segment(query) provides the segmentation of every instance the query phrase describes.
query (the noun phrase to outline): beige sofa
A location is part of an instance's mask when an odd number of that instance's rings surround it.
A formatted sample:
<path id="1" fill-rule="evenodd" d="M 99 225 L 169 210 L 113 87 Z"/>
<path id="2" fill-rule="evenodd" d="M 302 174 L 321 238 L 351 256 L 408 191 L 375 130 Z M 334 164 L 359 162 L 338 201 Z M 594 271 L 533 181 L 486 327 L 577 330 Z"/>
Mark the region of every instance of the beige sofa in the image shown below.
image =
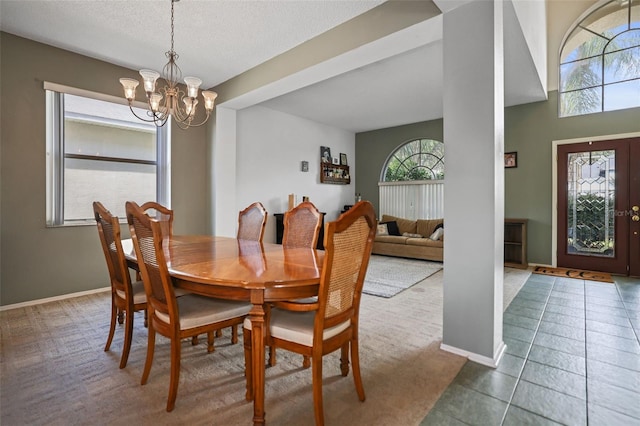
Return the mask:
<path id="1" fill-rule="evenodd" d="M 398 229 L 400 235 L 381 235 L 377 234 L 374 241 L 372 254 L 375 254 L 438 261 L 443 261 L 443 253 L 444 235 L 435 241 L 429 238 L 434 232 L 438 224 L 442 224 L 444 219 L 426 219 L 410 220 L 383 214 L 380 224 L 391 222 L 396 222 Z M 403 234 L 415 234 L 411 236 L 401 235 Z"/>

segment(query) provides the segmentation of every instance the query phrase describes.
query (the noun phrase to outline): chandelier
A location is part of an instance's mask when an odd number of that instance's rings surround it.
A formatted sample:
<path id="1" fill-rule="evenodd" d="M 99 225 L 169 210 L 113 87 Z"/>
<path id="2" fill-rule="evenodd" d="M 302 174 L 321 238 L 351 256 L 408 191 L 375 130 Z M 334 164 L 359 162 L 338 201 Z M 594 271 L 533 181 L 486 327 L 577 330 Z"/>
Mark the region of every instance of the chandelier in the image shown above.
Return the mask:
<path id="1" fill-rule="evenodd" d="M 148 106 L 147 114 L 148 118 L 140 117 L 132 107 L 139 81 L 134 79 L 123 78 L 119 80 L 124 89 L 125 96 L 132 113 L 139 119 L 146 122 L 152 122 L 159 127 L 163 126 L 171 115 L 180 128 L 184 129 L 203 125 L 208 119 L 213 108 L 217 93 L 210 91 L 202 91 L 206 116 L 200 123 L 194 124 L 193 120 L 196 114 L 196 108 L 198 104 L 199 87 L 202 83 L 201 79 L 194 77 L 185 77 L 186 94 L 177 83 L 182 79 L 182 72 L 176 62 L 179 56 L 174 50 L 174 3 L 180 0 L 171 0 L 171 49 L 164 55 L 169 59 L 162 71 L 162 75 L 155 71 L 146 69 L 140 70 Z M 160 76 L 166 84 L 156 91 L 156 81 Z"/>

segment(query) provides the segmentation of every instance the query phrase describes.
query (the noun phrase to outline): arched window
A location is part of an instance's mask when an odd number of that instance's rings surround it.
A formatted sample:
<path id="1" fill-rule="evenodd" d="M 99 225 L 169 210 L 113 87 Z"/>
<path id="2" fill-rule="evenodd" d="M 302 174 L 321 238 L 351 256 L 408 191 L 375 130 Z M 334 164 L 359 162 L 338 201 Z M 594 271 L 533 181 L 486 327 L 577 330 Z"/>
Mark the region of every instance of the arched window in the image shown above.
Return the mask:
<path id="1" fill-rule="evenodd" d="M 444 179 L 444 146 L 442 142 L 430 139 L 418 139 L 407 142 L 397 149 L 389 156 L 383 169 L 382 181 L 387 182 L 427 180 L 440 180 Z"/>
<path id="2" fill-rule="evenodd" d="M 567 35 L 560 51 L 559 115 L 562 117 L 629 108 L 640 106 L 640 0 L 610 0 L 597 7 L 576 25 Z"/>

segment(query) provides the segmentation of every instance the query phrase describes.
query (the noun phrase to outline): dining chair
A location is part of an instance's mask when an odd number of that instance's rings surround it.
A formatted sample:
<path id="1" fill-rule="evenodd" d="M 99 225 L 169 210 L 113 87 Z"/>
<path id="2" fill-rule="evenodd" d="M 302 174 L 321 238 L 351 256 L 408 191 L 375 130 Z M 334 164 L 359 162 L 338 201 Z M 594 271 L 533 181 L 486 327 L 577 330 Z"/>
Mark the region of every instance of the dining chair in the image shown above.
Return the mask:
<path id="1" fill-rule="evenodd" d="M 92 204 L 101 244 L 106 261 L 110 279 L 111 293 L 111 317 L 109 335 L 104 350 L 109 351 L 115 332 L 116 320 L 120 324 L 125 323 L 124 341 L 119 368 L 124 368 L 127 363 L 131 345 L 133 329 L 134 311 L 145 311 L 145 327 L 147 323 L 147 299 L 142 281 L 132 281 L 122 246 L 120 226 L 118 217 L 112 215 L 101 203 L 96 201 Z"/>
<path id="2" fill-rule="evenodd" d="M 283 223 L 284 227 L 282 241 L 283 246 L 289 248 L 303 248 L 316 249 L 319 235 L 322 224 L 322 215 L 313 203 L 306 201 L 299 204 L 295 207 L 284 214 Z M 269 363 L 272 367 L 276 365 L 276 352 L 274 347 L 269 347 Z M 296 300 L 297 303 L 313 303 L 317 302 L 317 297 Z M 308 357 L 304 355 L 303 362 L 303 367 L 306 368 L 310 367 L 310 361 Z"/>
<path id="3" fill-rule="evenodd" d="M 311 357 L 315 421 L 319 426 L 324 424 L 322 392 L 322 356 L 341 349 L 341 372 L 344 377 L 349 373 L 349 357 L 352 363 L 355 386 L 360 402 L 366 399 L 360 371 L 358 344 L 358 332 L 359 310 L 362 289 L 376 231 L 375 210 L 369 201 L 360 201 L 334 221 L 327 224 L 325 231 L 325 251 L 317 303 L 276 302 L 271 310 L 265 334 L 264 344 L 285 349 Z M 247 378 L 247 400 L 253 399 L 251 322 L 245 318 L 243 330 L 245 355 L 245 374 Z"/>
<path id="4" fill-rule="evenodd" d="M 306 201 L 286 212 L 283 220 L 284 228 L 282 240 L 282 245 L 286 247 L 303 248 L 316 248 L 322 222 L 322 215 L 314 205 L 310 202 Z"/>
<path id="5" fill-rule="evenodd" d="M 175 404 L 179 381 L 181 350 L 181 340 L 204 333 L 208 334 L 208 351 L 213 352 L 213 332 L 223 328 L 240 324 L 251 309 L 251 305 L 244 302 L 222 300 L 189 294 L 177 298 L 163 251 L 163 227 L 159 222 L 147 216 L 142 208 L 134 202 L 126 202 L 127 218 L 146 293 L 149 322 L 147 354 L 141 382 L 142 386 L 147 383 L 153 360 L 155 345 L 155 334 L 159 333 L 171 340 L 171 367 L 169 393 L 166 410 L 173 411 Z"/>
<path id="6" fill-rule="evenodd" d="M 262 242 L 267 218 L 267 212 L 263 205 L 259 202 L 254 202 L 246 208 L 239 212 L 237 237 L 238 239 L 258 241 Z"/>
<path id="7" fill-rule="evenodd" d="M 173 236 L 173 224 L 174 214 L 172 210 L 165 206 L 161 204 L 154 201 L 150 201 L 146 202 L 140 206 L 143 211 L 149 216 L 157 220 L 161 224 L 164 237 L 165 236 Z"/>

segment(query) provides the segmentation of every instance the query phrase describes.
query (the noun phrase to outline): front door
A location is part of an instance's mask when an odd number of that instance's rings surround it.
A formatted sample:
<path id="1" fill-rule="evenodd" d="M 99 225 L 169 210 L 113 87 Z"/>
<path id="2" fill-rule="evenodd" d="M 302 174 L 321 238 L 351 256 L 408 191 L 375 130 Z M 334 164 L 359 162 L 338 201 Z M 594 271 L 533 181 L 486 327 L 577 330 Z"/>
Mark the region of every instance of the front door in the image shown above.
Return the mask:
<path id="1" fill-rule="evenodd" d="M 640 276 L 640 137 L 616 140 L 571 144 L 558 146 L 558 220 L 557 265 L 563 267 L 600 271 L 624 275 Z"/>

